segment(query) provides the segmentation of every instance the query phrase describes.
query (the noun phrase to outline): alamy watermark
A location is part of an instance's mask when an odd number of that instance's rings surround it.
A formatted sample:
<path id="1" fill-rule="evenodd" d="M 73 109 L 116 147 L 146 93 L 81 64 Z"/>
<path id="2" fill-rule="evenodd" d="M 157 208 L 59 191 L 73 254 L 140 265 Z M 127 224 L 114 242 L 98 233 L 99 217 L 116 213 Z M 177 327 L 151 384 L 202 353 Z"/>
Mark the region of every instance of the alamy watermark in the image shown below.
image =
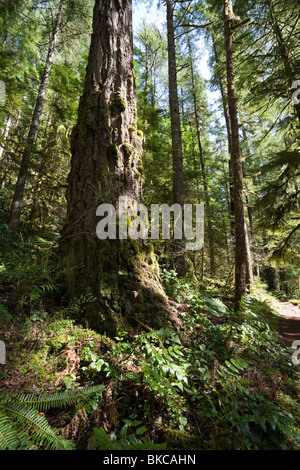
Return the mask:
<path id="1" fill-rule="evenodd" d="M 0 104 L 6 104 L 6 87 L 5 83 L 1 80 L 0 81 Z"/>
<path id="2" fill-rule="evenodd" d="M 186 250 L 198 250 L 202 248 L 204 243 L 204 204 L 184 204 L 183 208 L 180 204 L 173 204 L 171 207 L 166 204 L 151 204 L 150 213 L 147 207 L 140 203 L 130 201 L 130 199 L 125 196 L 119 198 L 118 210 L 111 204 L 101 204 L 97 209 L 96 216 L 102 218 L 97 225 L 96 230 L 97 237 L 102 240 L 105 239 L 127 239 L 128 237 L 135 240 L 140 239 L 144 240 L 149 239 L 156 240 L 160 239 L 168 240 L 172 238 L 175 240 L 185 240 L 185 246 Z"/>
<path id="3" fill-rule="evenodd" d="M 295 80 L 292 85 L 291 88 L 291 90 L 295 90 L 292 95 L 292 100 L 295 106 L 300 104 L 300 80 Z"/>
<path id="4" fill-rule="evenodd" d="M 5 341 L 0 341 L 0 364 L 6 364 L 6 346 L 4 342 Z"/>
<path id="5" fill-rule="evenodd" d="M 299 365 L 300 363 L 300 359 L 298 359 L 298 356 L 300 356 L 300 340 L 293 341 L 292 348 L 295 349 L 294 353 L 292 355 L 292 361 L 294 365 Z"/>

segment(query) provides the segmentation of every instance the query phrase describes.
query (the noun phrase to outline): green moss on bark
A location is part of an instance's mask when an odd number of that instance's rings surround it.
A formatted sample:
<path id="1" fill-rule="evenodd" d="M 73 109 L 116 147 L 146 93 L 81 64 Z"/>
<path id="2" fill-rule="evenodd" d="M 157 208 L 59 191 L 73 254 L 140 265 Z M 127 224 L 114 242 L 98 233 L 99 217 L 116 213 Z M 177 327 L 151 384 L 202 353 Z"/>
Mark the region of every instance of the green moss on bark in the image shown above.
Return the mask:
<path id="1" fill-rule="evenodd" d="M 143 131 L 139 130 L 137 130 L 137 136 L 141 142 L 142 140 L 143 142 L 144 136 L 144 135 Z"/>
<path id="2" fill-rule="evenodd" d="M 101 333 L 105 332 L 110 335 L 114 335 L 118 330 L 139 327 L 141 321 L 151 327 L 154 318 L 159 316 L 162 322 L 166 323 L 167 313 L 167 300 L 160 282 L 158 264 L 152 250 L 145 252 L 143 247 L 134 240 L 129 239 L 125 240 L 109 240 L 101 241 L 98 248 L 97 265 L 100 275 L 98 279 L 98 295 L 93 302 L 86 306 L 86 315 L 89 327 Z"/>
<path id="3" fill-rule="evenodd" d="M 120 112 L 124 112 L 126 109 L 126 101 L 124 96 L 120 91 L 115 94 L 115 97 L 111 104 L 111 105 L 113 108 L 117 108 Z"/>
<path id="4" fill-rule="evenodd" d="M 124 163 L 125 167 L 130 167 L 134 154 L 135 156 L 136 151 L 135 147 L 133 145 L 126 143 L 122 146 L 124 153 Z"/>

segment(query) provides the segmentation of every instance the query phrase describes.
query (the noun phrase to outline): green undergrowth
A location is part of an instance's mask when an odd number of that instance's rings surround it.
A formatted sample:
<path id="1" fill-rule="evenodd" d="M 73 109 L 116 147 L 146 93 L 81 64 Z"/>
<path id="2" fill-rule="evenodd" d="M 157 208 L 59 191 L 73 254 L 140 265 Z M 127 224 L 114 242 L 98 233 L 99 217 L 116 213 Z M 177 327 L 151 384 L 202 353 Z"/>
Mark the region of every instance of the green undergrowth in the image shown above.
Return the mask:
<path id="1" fill-rule="evenodd" d="M 90 423 L 92 429 L 97 429 L 95 442 L 111 440 L 111 448 L 121 445 L 117 437 L 124 425 L 124 420 L 139 423 L 145 434 L 143 443 L 138 440 L 139 435 L 130 438 L 126 445 L 146 445 L 147 441 L 175 449 L 275 449 L 298 448 L 300 417 L 298 399 L 299 369 L 291 363 L 291 352 L 283 348 L 278 341 L 277 334 L 266 320 L 267 307 L 262 311 L 260 302 L 245 299 L 238 316 L 219 299 L 205 299 L 195 294 L 189 305 L 189 310 L 181 313 L 182 331 L 175 331 L 169 327 L 147 332 L 121 332 L 114 338 L 107 338 L 83 327 L 70 318 L 65 318 L 66 311 L 58 312 L 50 318 L 28 319 L 17 328 L 13 321 L 6 327 L 15 339 L 2 380 L 9 385 L 11 380 L 18 382 L 27 394 L 34 390 L 51 393 L 56 391 L 75 390 L 86 385 L 102 385 L 105 391 L 111 390 L 110 401 L 104 400 L 93 406 L 105 416 L 113 416 L 108 420 L 103 419 L 96 428 Z M 62 429 L 74 418 L 74 410 L 70 410 L 64 421 Z"/>
<path id="2" fill-rule="evenodd" d="M 13 250 L 3 249 L 1 277 L 0 339 L 6 342 L 8 364 L 0 366 L 0 408 L 6 397 L 20 393 L 30 397 L 34 393 L 41 397 L 70 393 L 99 386 L 102 393 L 96 398 L 87 394 L 86 399 L 75 403 L 68 402 L 63 410 L 59 406 L 44 410 L 46 420 L 59 436 L 74 449 L 200 449 L 248 450 L 287 449 L 299 449 L 300 412 L 299 403 L 299 367 L 292 362 L 292 351 L 283 347 L 278 334 L 277 301 L 258 283 L 251 296 L 244 297 L 239 312 L 234 312 L 230 296 L 223 297 L 220 289 L 202 286 L 195 280 L 179 280 L 174 272 L 162 270 L 162 280 L 171 305 L 177 317 L 176 328 L 171 325 L 158 325 L 156 329 L 146 328 L 120 331 L 113 337 L 99 334 L 80 323 L 81 313 L 88 299 L 81 299 L 77 303 L 57 305 L 55 296 L 60 289 L 52 270 L 51 251 L 44 240 L 14 239 L 11 244 Z M 21 431 L 17 449 L 29 445 Z M 41 445 L 51 448 L 51 436 Z M 24 253 L 21 261 L 17 262 L 21 245 Z M 4 415 L 2 425 L 9 426 L 8 417 Z"/>

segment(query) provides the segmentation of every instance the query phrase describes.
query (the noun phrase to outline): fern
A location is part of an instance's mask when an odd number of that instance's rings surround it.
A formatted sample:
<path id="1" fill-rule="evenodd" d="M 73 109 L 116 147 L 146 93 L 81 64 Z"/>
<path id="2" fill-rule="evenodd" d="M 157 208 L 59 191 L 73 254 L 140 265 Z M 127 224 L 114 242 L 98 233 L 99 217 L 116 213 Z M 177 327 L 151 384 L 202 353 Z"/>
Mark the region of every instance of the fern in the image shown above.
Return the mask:
<path id="1" fill-rule="evenodd" d="M 42 448 L 52 450 L 73 450 L 73 444 L 58 434 L 58 430 L 51 427 L 41 411 L 46 411 L 52 408 L 57 408 L 71 405 L 92 395 L 101 393 L 104 387 L 102 386 L 96 386 L 85 389 L 68 391 L 49 395 L 43 394 L 8 394 L 0 396 L 0 450 L 13 450 L 17 449 L 24 450 Z"/>
<path id="2" fill-rule="evenodd" d="M 10 419 L 0 407 L 0 448 L 1 450 L 8 449 L 12 449 L 20 437 L 18 434 L 17 429 L 12 426 L 11 427 L 11 423 Z"/>
<path id="3" fill-rule="evenodd" d="M 246 293 L 242 298 L 240 302 L 239 311 L 240 316 L 245 316 L 245 315 L 250 313 L 253 317 L 253 313 L 251 311 L 251 297 Z"/>
<path id="4" fill-rule="evenodd" d="M 69 390 L 48 395 L 44 393 L 42 394 L 19 394 L 15 396 L 20 402 L 28 404 L 34 407 L 40 411 L 46 412 L 51 408 L 58 408 L 65 407 L 74 403 L 80 399 L 84 399 L 90 396 L 101 392 L 105 387 L 103 386 L 94 386 L 86 389 L 76 390 Z"/>
<path id="5" fill-rule="evenodd" d="M 208 312 L 212 315 L 218 317 L 220 317 L 228 315 L 229 311 L 228 307 L 219 299 L 217 298 L 205 298 L 204 297 L 203 302 Z"/>
<path id="6" fill-rule="evenodd" d="M 2 450 L 9 449 L 14 449 L 23 447 L 22 443 L 27 437 L 27 443 L 26 448 L 36 448 L 44 447 L 53 450 L 66 450 L 72 448 L 70 443 L 57 434 L 55 429 L 52 429 L 44 416 L 39 413 L 36 409 L 27 406 L 13 399 L 11 399 L 5 403 L 1 403 L 2 412 L 10 419 L 4 421 L 0 430 L 1 434 L 6 438 L 8 433 L 10 437 L 9 441 L 4 443 Z"/>

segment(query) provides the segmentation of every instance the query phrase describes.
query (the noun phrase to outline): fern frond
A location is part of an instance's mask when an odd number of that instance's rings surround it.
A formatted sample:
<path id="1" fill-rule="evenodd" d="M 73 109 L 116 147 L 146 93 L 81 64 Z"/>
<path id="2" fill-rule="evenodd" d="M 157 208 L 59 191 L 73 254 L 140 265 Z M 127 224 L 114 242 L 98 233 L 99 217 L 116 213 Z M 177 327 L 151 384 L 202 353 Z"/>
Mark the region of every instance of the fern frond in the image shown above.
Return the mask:
<path id="1" fill-rule="evenodd" d="M 251 297 L 246 292 L 242 298 L 240 302 L 239 314 L 242 315 L 247 314 L 249 309 L 250 309 L 251 303 Z"/>
<path id="2" fill-rule="evenodd" d="M 48 395 L 44 393 L 34 394 L 10 394 L 0 395 L 0 450 L 7 450 L 20 448 L 32 449 L 45 448 L 51 450 L 69 450 L 73 449 L 73 444 L 59 435 L 57 430 L 52 428 L 45 417 L 41 412 L 44 412 L 51 408 L 58 408 L 76 403 L 77 401 L 85 399 L 92 395 L 96 395 L 101 393 L 105 386 L 100 385 L 83 389 L 69 390 Z"/>
<path id="3" fill-rule="evenodd" d="M 0 408 L 0 450 L 12 449 L 17 441 L 18 441 L 19 437 L 18 433 L 15 427 L 11 426 L 11 421 L 7 415 Z"/>
<path id="4" fill-rule="evenodd" d="M 92 395 L 100 394 L 105 387 L 106 386 L 101 385 L 97 386 L 93 386 L 83 389 L 71 390 L 67 390 L 63 392 L 60 392 L 49 395 L 44 393 L 34 394 L 19 394 L 14 397 L 20 402 L 25 403 L 41 411 L 45 412 L 52 408 L 61 408 L 75 403 L 80 400 L 84 399 Z"/>
<path id="5" fill-rule="evenodd" d="M 12 399 L 4 404 L 2 404 L 3 408 L 6 412 L 7 416 L 14 420 L 12 421 L 18 424 L 17 428 L 18 432 L 21 431 L 29 432 L 30 439 L 36 444 L 41 446 L 45 445 L 48 449 L 55 450 L 65 450 L 70 449 L 68 441 L 57 435 L 55 430 L 51 428 L 46 419 L 46 418 L 35 409 L 28 406 L 14 399 Z M 20 436 L 18 436 L 18 440 L 20 440 Z"/>

